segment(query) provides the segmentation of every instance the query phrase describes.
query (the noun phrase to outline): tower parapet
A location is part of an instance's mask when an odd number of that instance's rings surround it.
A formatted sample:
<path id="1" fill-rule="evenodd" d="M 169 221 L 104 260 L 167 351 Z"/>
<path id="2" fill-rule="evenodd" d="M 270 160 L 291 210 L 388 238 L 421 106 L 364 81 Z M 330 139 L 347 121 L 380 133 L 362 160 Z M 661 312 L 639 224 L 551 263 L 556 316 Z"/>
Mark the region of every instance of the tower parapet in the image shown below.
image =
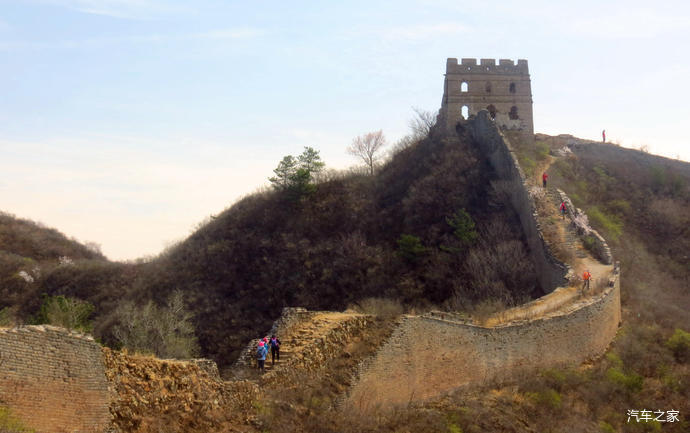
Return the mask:
<path id="1" fill-rule="evenodd" d="M 439 118 L 441 126 L 447 133 L 454 133 L 457 123 L 482 110 L 487 110 L 492 118 L 501 129 L 520 131 L 524 137 L 532 141 L 534 132 L 533 123 L 531 85 L 527 60 L 519 59 L 515 62 L 510 59 L 486 59 L 462 58 L 460 62 L 455 58 L 447 58 L 443 100 Z"/>

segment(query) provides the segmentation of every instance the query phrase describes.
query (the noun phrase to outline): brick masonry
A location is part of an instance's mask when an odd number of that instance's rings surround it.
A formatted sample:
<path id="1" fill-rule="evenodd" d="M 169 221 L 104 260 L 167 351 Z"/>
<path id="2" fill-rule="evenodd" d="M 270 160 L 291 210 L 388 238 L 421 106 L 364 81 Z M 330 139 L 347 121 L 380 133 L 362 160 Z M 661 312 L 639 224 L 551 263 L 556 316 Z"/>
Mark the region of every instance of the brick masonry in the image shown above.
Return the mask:
<path id="1" fill-rule="evenodd" d="M 39 432 L 52 433 L 64 432 L 77 433 L 106 431 L 110 423 L 108 382 L 105 375 L 101 347 L 91 337 L 71 332 L 60 327 L 45 326 L 27 326 L 0 330 L 0 404 L 8 406 L 24 423 Z"/>
<path id="2" fill-rule="evenodd" d="M 346 404 L 350 404 L 363 411 L 389 404 L 405 404 L 411 401 L 428 399 L 467 385 L 510 381 L 520 375 L 558 366 L 575 365 L 603 354 L 617 331 L 620 321 L 620 284 L 618 274 L 614 274 L 613 287 L 607 288 L 603 293 L 561 314 L 494 327 L 485 327 L 425 316 L 407 316 L 371 361 L 362 366 L 358 382 L 352 389 Z"/>

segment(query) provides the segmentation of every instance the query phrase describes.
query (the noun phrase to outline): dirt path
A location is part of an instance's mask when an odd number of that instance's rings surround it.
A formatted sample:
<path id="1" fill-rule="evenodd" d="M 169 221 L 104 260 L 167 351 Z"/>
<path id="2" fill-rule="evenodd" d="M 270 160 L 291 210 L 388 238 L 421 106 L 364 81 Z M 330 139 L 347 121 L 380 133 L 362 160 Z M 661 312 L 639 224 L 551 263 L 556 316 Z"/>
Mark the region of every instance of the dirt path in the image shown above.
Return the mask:
<path id="1" fill-rule="evenodd" d="M 547 159 L 536 168 L 535 175 L 529 185 L 533 199 L 538 210 L 538 217 L 540 225 L 544 231 L 546 240 L 554 251 L 556 246 L 567 251 L 568 259 L 567 264 L 571 266 L 574 274 L 570 285 L 558 288 L 552 292 L 527 304 L 516 307 L 496 314 L 484 322 L 484 326 L 495 326 L 517 320 L 524 320 L 538 317 L 558 314 L 569 310 L 599 293 L 599 289 L 604 286 L 613 271 L 613 265 L 607 265 L 594 258 L 584 246 L 579 236 L 574 230 L 568 217 L 562 219 L 559 213 L 560 198 L 555 188 L 547 184 L 546 190 L 542 185 L 542 173 L 547 172 L 557 158 L 549 155 Z M 591 287 L 589 292 L 583 297 L 580 292 L 582 285 L 581 276 L 585 270 L 589 270 L 592 275 Z"/>

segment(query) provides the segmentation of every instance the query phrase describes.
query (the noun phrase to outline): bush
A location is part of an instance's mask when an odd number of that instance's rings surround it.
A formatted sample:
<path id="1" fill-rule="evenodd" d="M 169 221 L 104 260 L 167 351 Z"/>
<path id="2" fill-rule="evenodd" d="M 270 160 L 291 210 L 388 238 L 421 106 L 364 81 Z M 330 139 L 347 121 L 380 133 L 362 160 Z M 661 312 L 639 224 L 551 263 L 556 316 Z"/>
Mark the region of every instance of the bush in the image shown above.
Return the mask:
<path id="1" fill-rule="evenodd" d="M 547 389 L 527 394 L 536 404 L 547 407 L 551 409 L 560 409 L 562 405 L 562 399 L 560 393 L 555 390 L 551 388 L 547 388 Z"/>
<path id="2" fill-rule="evenodd" d="M 192 315 L 186 311 L 182 291 L 174 291 L 168 299 L 165 307 L 159 307 L 151 301 L 140 307 L 131 302 L 126 302 L 120 305 L 114 312 L 115 320 L 120 322 L 113 327 L 113 335 L 122 346 L 132 351 L 144 353 L 152 353 L 162 358 L 176 358 L 180 359 L 191 358 L 198 354 L 198 345 L 191 319 Z"/>
<path id="3" fill-rule="evenodd" d="M 612 214 L 608 214 L 603 211 L 597 206 L 591 206 L 586 212 L 590 220 L 596 227 L 604 229 L 606 233 L 615 241 L 621 236 L 623 229 L 623 222 L 619 216 Z"/>
<path id="4" fill-rule="evenodd" d="M 66 297 L 62 295 L 56 296 L 46 296 L 35 320 L 36 324 L 49 324 L 75 330 L 86 333 L 90 333 L 94 327 L 89 319 L 94 310 L 94 306 L 88 302 L 73 298 Z"/>
<path id="5" fill-rule="evenodd" d="M 625 374 L 619 367 L 611 367 L 606 371 L 606 376 L 609 381 L 623 388 L 632 393 L 635 393 L 641 391 L 643 386 L 643 377 L 635 373 Z"/>
<path id="6" fill-rule="evenodd" d="M 35 430 L 26 427 L 20 419 L 13 415 L 10 409 L 4 406 L 0 406 L 0 433 L 12 433 L 35 432 Z"/>
<path id="7" fill-rule="evenodd" d="M 690 333 L 683 330 L 677 328 L 672 336 L 667 340 L 666 345 L 673 353 L 676 360 L 682 363 L 688 362 L 690 359 Z"/>
<path id="8" fill-rule="evenodd" d="M 404 259 L 408 261 L 415 261 L 422 257 L 427 252 L 427 248 L 422 245 L 420 238 L 415 236 L 406 234 L 402 234 L 397 242 L 399 247 L 398 251 L 398 255 Z"/>
<path id="9" fill-rule="evenodd" d="M 361 313 L 368 314 L 387 319 L 397 317 L 403 313 L 403 308 L 400 301 L 386 298 L 366 298 L 356 304 L 355 309 Z"/>

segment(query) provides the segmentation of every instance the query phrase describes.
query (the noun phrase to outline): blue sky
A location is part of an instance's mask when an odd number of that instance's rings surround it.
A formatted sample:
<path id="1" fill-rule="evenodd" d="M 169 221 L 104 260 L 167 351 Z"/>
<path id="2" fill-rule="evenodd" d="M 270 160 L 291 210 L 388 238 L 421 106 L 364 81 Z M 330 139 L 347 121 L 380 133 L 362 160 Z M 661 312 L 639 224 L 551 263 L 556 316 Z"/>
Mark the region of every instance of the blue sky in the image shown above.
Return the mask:
<path id="1" fill-rule="evenodd" d="M 166 245 L 186 237 L 197 223 L 264 185 L 282 155 L 300 153 L 304 145 L 316 147 L 330 168 L 344 168 L 356 163 L 344 151 L 354 136 L 381 128 L 391 143 L 405 135 L 413 107 L 436 111 L 440 106 L 446 57 L 529 59 L 536 131 L 553 134 L 566 133 L 597 140 L 605 127 L 609 138 L 629 147 L 647 146 L 650 152 L 690 160 L 687 132 L 680 130 L 690 116 L 690 57 L 686 56 L 690 35 L 690 4 L 671 0 L 658 9 L 646 1 L 514 2 L 413 1 L 279 2 L 124 0 L 0 0 L 0 210 L 40 221 L 82 241 L 97 242 L 111 259 L 131 259 L 160 252 Z"/>

